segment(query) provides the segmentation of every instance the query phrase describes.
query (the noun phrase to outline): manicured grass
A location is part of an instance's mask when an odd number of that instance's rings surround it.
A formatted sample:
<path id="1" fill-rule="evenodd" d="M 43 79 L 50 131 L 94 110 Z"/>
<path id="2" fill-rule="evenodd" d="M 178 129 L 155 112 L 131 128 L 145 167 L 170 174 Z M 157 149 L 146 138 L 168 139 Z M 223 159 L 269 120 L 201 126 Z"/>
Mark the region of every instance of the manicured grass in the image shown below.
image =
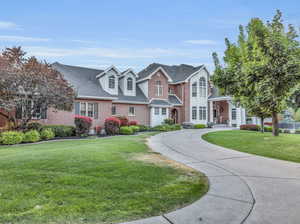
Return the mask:
<path id="1" fill-rule="evenodd" d="M 278 137 L 273 137 L 271 133 L 263 133 L 252 131 L 245 131 L 236 130 L 232 131 L 221 131 L 208 133 L 202 136 L 203 139 L 211 143 L 232 149 L 253 154 L 284 160 L 296 162 L 300 162 L 300 135 L 294 134 L 282 134 Z"/>
<path id="2" fill-rule="evenodd" d="M 125 136 L 109 138 L 56 142 L 10 147 L 0 146 L 0 223 L 103 223 L 113 223 L 157 215 L 167 211 L 175 209 L 197 199 L 206 193 L 208 186 L 206 177 L 194 171 L 174 167 L 167 164 L 150 163 L 135 159 L 140 156 L 151 155 L 157 155 L 149 150 L 145 143 L 145 138 L 151 134 L 145 134 L 137 136 Z"/>

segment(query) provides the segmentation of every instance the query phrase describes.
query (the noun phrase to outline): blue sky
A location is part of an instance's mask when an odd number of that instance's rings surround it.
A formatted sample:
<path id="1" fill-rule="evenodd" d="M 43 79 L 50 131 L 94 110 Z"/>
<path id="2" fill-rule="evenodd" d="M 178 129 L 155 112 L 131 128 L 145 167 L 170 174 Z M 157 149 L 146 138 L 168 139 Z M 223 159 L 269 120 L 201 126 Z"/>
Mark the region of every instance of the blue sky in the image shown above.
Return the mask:
<path id="1" fill-rule="evenodd" d="M 265 20 L 271 19 L 276 9 L 280 9 L 284 15 L 285 22 L 290 23 L 300 27 L 300 6 L 298 1 L 294 0 L 251 0 L 242 0 L 238 1 L 232 0 L 213 1 L 191 0 L 153 0 L 149 1 L 135 0 L 115 0 L 111 1 L 91 0 L 53 0 L 49 1 L 29 0 L 23 1 L 11 0 L 1 2 L 0 27 L 0 48 L 15 46 L 21 46 L 31 55 L 35 55 L 39 58 L 52 62 L 56 61 L 67 64 L 99 68 L 104 68 L 113 64 L 122 70 L 130 67 L 138 71 L 153 62 L 169 64 L 189 64 L 196 65 L 205 64 L 212 72 L 213 64 L 211 53 L 215 51 L 222 55 L 224 48 L 224 40 L 225 36 L 234 41 L 238 33 L 238 24 L 245 24 L 253 17 L 259 17 Z"/>

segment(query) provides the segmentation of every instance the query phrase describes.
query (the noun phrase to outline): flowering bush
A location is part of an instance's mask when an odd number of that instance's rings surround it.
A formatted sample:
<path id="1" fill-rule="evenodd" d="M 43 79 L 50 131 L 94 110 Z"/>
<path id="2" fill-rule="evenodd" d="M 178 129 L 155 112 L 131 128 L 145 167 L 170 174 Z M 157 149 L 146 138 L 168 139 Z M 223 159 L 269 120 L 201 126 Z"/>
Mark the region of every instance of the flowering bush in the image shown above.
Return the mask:
<path id="1" fill-rule="evenodd" d="M 138 125 L 138 122 L 136 121 L 131 121 L 127 124 L 130 126 L 134 126 Z"/>
<path id="2" fill-rule="evenodd" d="M 120 129 L 121 123 L 121 121 L 116 117 L 110 117 L 105 120 L 105 130 L 108 136 L 109 135 L 113 135 L 118 134 Z"/>
<path id="3" fill-rule="evenodd" d="M 244 125 L 240 125 L 240 130 L 245 130 L 256 131 L 260 131 L 260 126 L 259 125 L 251 124 L 246 124 Z"/>
<path id="4" fill-rule="evenodd" d="M 90 129 L 92 125 L 92 119 L 89 117 L 77 115 L 75 117 L 76 134 L 77 135 L 79 136 L 88 135 Z"/>
<path id="5" fill-rule="evenodd" d="M 121 126 L 128 126 L 128 118 L 124 116 L 115 116 L 115 118 L 119 119 L 121 123 L 120 127 Z"/>
<path id="6" fill-rule="evenodd" d="M 264 122 L 264 125 L 271 126 L 272 126 L 272 122 Z"/>

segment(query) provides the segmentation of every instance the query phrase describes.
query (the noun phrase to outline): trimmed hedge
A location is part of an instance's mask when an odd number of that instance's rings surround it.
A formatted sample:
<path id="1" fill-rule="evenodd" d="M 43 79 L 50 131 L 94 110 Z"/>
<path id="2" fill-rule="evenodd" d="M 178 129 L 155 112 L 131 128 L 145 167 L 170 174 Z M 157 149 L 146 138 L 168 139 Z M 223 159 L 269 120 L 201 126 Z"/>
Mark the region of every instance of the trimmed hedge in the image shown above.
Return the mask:
<path id="1" fill-rule="evenodd" d="M 135 132 L 139 132 L 140 130 L 139 126 L 135 126 L 135 125 L 129 127 Z"/>
<path id="2" fill-rule="evenodd" d="M 33 130 L 26 132 L 24 135 L 23 142 L 26 143 L 31 143 L 38 142 L 40 139 L 40 134 L 39 132 L 35 130 Z"/>
<path id="3" fill-rule="evenodd" d="M 202 124 L 196 124 L 192 127 L 196 129 L 201 129 L 206 128 L 206 125 Z"/>
<path id="4" fill-rule="evenodd" d="M 0 140 L 0 142 L 1 144 L 10 145 L 18 144 L 22 142 L 24 138 L 24 134 L 22 132 L 12 131 L 8 131 L 1 133 Z"/>
<path id="5" fill-rule="evenodd" d="M 42 130 L 47 129 L 51 129 L 54 133 L 56 138 L 57 137 L 66 137 L 75 136 L 75 128 L 74 126 L 60 125 L 46 125 L 44 126 L 43 126 Z"/>
<path id="6" fill-rule="evenodd" d="M 267 132 L 272 132 L 272 130 L 273 128 L 269 126 L 264 126 L 264 131 Z"/>
<path id="7" fill-rule="evenodd" d="M 50 129 L 48 128 L 49 129 L 44 129 L 40 132 L 40 136 L 42 140 L 49 140 L 54 138 L 55 136 L 54 132 Z"/>
<path id="8" fill-rule="evenodd" d="M 259 125 L 251 124 L 247 124 L 245 125 L 240 125 L 240 130 L 244 130 L 255 131 L 260 131 L 260 126 Z"/>
<path id="9" fill-rule="evenodd" d="M 120 128 L 120 134 L 125 135 L 130 135 L 134 134 L 134 128 L 133 130 L 132 126 L 123 126 L 121 127 Z"/>
<path id="10" fill-rule="evenodd" d="M 138 125 L 138 126 L 141 132 L 142 131 L 149 131 L 150 128 L 148 126 L 144 125 Z"/>
<path id="11" fill-rule="evenodd" d="M 181 125 L 178 124 L 174 125 L 162 124 L 164 125 L 158 125 L 152 128 L 153 131 L 164 131 L 162 132 L 169 131 L 179 130 L 181 129 Z"/>
<path id="12" fill-rule="evenodd" d="M 164 118 L 164 124 L 173 125 L 174 124 L 174 120 L 170 118 L 166 118 L 165 120 Z"/>

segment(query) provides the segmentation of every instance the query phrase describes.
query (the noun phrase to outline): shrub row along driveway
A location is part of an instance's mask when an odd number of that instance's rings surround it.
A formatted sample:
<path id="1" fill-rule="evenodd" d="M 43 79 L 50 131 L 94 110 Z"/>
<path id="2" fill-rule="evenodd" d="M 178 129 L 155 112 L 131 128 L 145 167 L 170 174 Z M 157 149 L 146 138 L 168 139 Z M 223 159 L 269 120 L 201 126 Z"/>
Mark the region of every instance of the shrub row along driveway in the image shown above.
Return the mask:
<path id="1" fill-rule="evenodd" d="M 196 169 L 202 170 L 208 177 L 210 182 L 210 190 L 205 196 L 195 203 L 185 208 L 164 215 L 165 218 L 162 222 L 161 217 L 135 222 L 138 223 L 157 224 L 161 223 L 188 224 L 206 223 L 221 224 L 243 223 L 260 224 L 280 224 L 285 223 L 294 224 L 298 224 L 300 219 L 300 164 L 296 163 L 272 159 L 248 154 L 223 148 L 209 143 L 201 139 L 202 135 L 210 130 L 185 130 L 181 131 L 166 133 L 151 137 L 150 144 L 153 149 L 173 159 L 181 162 Z"/>

